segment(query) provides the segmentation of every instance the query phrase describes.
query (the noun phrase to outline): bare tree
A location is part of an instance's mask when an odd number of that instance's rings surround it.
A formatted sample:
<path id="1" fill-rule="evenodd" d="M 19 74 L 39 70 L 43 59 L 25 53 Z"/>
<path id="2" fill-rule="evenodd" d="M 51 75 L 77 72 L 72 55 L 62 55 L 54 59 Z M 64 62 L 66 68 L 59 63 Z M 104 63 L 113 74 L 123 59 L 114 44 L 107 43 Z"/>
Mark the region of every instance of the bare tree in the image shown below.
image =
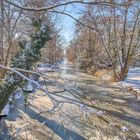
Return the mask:
<path id="1" fill-rule="evenodd" d="M 139 2 L 133 1 L 134 2 L 127 0 L 129 1 L 123 1 L 119 2 L 124 6 L 117 8 L 116 9 L 116 5 L 118 5 L 118 2 L 114 2 L 114 7 L 99 6 L 95 7 L 89 6 L 87 7 L 87 11 L 81 19 L 78 19 L 83 23 L 85 23 L 83 25 L 87 25 L 91 27 L 87 33 L 88 29 L 87 26 L 84 26 L 80 28 L 82 29 L 86 28 L 83 33 L 81 32 L 80 36 L 86 35 L 83 39 L 85 44 L 83 44 L 84 48 L 88 46 L 89 50 L 90 50 L 94 44 L 92 43 L 91 42 L 91 37 L 96 47 L 98 45 L 97 40 L 95 44 L 94 40 L 94 39 L 98 40 L 100 45 L 102 49 L 106 54 L 107 55 L 101 56 L 96 59 L 96 63 L 98 58 L 99 62 L 100 65 L 102 62 L 106 65 L 111 65 L 113 69 L 114 76 L 114 80 L 118 81 L 119 80 L 124 80 L 127 75 L 129 67 L 132 65 L 132 62 L 136 53 L 137 47 L 138 49 L 139 35 L 139 18 L 140 12 L 139 8 L 140 4 Z M 79 45 L 81 42 L 79 38 L 79 40 Z M 93 45 L 91 46 L 89 45 L 90 43 Z M 94 51 L 89 51 L 88 55 L 89 53 Z M 93 37 L 90 36 L 93 34 Z M 87 42 L 86 38 L 88 38 Z M 97 57 L 97 52 L 96 55 Z M 98 53 L 101 54 L 103 53 Z"/>
<path id="2" fill-rule="evenodd" d="M 4 32 L 3 28 L 4 30 L 4 6 L 3 8 L 4 4 L 3 6 L 3 0 L 0 2 L 0 14 L 1 12 L 0 17 L 0 64 L 3 64 L 4 57 L 3 50 L 3 46 L 4 48 L 3 43 L 3 41 L 4 37 L 3 39 Z M 3 73 L 1 70 L 0 74 L 0 78 L 2 78 Z"/>
<path id="3" fill-rule="evenodd" d="M 7 43 L 5 43 L 7 47 L 5 48 L 7 48 L 5 52 L 6 52 L 4 59 L 4 65 L 7 66 L 9 62 L 11 51 L 11 50 L 13 47 L 13 41 L 17 32 L 17 24 L 20 18 L 22 11 L 23 10 L 18 10 L 13 7 L 12 8 L 10 4 L 8 4 L 4 11 L 5 17 L 5 22 L 4 20 L 5 26 L 5 32 L 6 30 L 5 35 L 6 40 L 5 42 Z"/>

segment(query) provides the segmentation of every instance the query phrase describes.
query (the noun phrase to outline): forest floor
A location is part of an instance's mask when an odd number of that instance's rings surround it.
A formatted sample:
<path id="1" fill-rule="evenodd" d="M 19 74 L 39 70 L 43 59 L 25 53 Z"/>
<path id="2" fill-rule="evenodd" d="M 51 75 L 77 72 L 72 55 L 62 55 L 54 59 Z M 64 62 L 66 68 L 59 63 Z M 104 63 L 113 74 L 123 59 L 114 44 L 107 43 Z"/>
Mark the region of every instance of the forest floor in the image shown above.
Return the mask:
<path id="1" fill-rule="evenodd" d="M 45 111 L 51 108 L 52 104 L 48 97 L 45 94 L 38 90 L 34 93 L 30 94 L 29 102 L 27 107 L 23 109 L 23 99 L 17 100 L 16 102 L 18 106 L 18 111 L 10 111 L 14 117 L 10 117 L 6 119 L 6 132 L 9 132 L 9 136 L 7 138 L 22 140 L 129 140 L 140 140 L 140 104 L 136 100 L 135 96 L 120 87 L 116 85 L 112 85 L 104 80 L 101 79 L 82 72 L 71 65 L 65 64 L 67 65 L 62 65 L 62 69 L 60 72 L 60 74 L 56 73 L 49 74 L 49 77 L 54 80 L 58 80 L 61 84 L 62 82 L 59 78 L 63 79 L 73 87 L 78 87 L 76 91 L 72 90 L 75 95 L 79 93 L 81 94 L 77 95 L 82 99 L 84 103 L 88 104 L 92 107 L 106 112 L 100 117 L 93 113 L 85 115 L 77 106 L 70 104 L 65 104 L 60 107 L 55 113 L 51 114 Z M 67 92 L 57 93 L 58 95 L 75 98 L 76 97 Z M 47 88 L 50 88 L 50 90 L 57 90 L 54 84 L 47 83 Z M 15 112 L 18 117 L 14 116 Z"/>

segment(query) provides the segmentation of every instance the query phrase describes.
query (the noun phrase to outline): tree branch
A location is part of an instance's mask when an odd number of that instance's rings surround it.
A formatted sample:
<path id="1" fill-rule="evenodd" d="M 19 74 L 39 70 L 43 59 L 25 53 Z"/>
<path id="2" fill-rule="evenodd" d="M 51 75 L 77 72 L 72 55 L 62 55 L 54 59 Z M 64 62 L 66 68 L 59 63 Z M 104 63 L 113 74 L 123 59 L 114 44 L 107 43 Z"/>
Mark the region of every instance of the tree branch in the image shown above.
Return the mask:
<path id="1" fill-rule="evenodd" d="M 71 15 L 67 13 L 59 11 L 52 10 L 47 12 L 56 13 L 57 13 L 61 14 L 65 16 L 67 16 L 71 18 L 78 23 L 85 27 L 89 28 L 93 30 L 96 30 L 91 26 L 87 25 L 82 22 Z"/>
<path id="2" fill-rule="evenodd" d="M 55 106 L 60 104 L 67 103 L 75 105 L 80 107 L 81 110 L 85 113 L 95 113 L 95 114 L 100 116 L 103 112 L 101 111 L 99 111 L 95 108 L 97 107 L 93 108 L 89 107 L 88 105 L 83 103 L 84 102 L 79 101 L 76 99 L 68 98 L 70 97 L 61 96 L 62 99 L 59 99 L 55 98 L 55 96 L 58 97 L 57 93 L 56 95 L 51 93 L 46 89 L 43 88 L 45 87 L 43 87 L 37 82 L 27 77 L 18 71 L 13 68 L 10 68 L 0 65 L 0 69 L 4 69 L 12 72 L 17 74 L 24 79 L 32 83 L 38 87 L 39 89 L 45 93 L 46 93 L 46 95 L 50 98 L 54 105 L 53 108 L 55 107 L 56 108 Z"/>
<path id="3" fill-rule="evenodd" d="M 8 0 L 5 0 L 5 2 L 10 4 L 20 9 L 30 11 L 46 11 L 59 7 L 68 5 L 73 4 L 79 4 L 90 5 L 88 4 L 93 5 L 98 5 L 111 6 L 111 7 L 114 6 L 111 2 L 89 2 L 77 0 L 73 1 L 67 2 L 62 3 L 53 5 L 46 7 L 37 8 L 31 7 L 27 7 L 21 6 L 15 3 Z"/>

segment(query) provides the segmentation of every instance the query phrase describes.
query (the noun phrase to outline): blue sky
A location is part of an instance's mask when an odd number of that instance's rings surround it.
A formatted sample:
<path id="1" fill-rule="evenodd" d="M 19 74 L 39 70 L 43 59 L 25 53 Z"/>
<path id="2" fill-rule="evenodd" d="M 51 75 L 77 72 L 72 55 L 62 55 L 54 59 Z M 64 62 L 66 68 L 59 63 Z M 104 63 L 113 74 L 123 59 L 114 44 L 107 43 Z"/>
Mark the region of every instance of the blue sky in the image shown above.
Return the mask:
<path id="1" fill-rule="evenodd" d="M 61 21 L 61 25 L 60 25 L 62 28 L 61 34 L 66 41 L 66 45 L 68 45 L 68 44 L 73 37 L 74 30 L 75 28 L 75 24 L 76 22 L 71 18 L 65 15 L 60 15 Z M 84 8 L 82 5 L 78 4 L 75 5 L 75 4 L 71 5 L 70 5 L 65 8 L 65 13 L 67 13 L 71 15 L 77 19 L 82 15 L 82 10 L 83 12 Z"/>

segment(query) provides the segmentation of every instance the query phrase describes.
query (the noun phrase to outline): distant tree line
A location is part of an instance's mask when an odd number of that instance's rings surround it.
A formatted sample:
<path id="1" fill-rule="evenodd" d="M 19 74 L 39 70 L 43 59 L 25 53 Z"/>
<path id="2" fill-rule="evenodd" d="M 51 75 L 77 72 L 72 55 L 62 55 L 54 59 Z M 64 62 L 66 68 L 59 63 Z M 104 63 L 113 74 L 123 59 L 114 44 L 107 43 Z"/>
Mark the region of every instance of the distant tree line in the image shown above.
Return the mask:
<path id="1" fill-rule="evenodd" d="M 113 1 L 114 7 L 101 6 L 93 7 L 92 5 L 88 5 L 82 15 L 79 19 L 80 22 L 84 23 L 85 27 L 79 23 L 76 24 L 75 36 L 73 40 L 70 45 L 70 47 L 67 52 L 68 58 L 72 61 L 77 60 L 82 61 L 83 66 L 81 66 L 85 69 L 91 67 L 95 69 L 99 69 L 106 68 L 111 66 L 114 74 L 113 75 L 115 81 L 124 80 L 127 75 L 129 69 L 133 64 L 138 57 L 140 52 L 139 45 L 140 47 L 140 2 L 135 0 L 123 0 L 119 1 Z M 118 4 L 123 5 L 118 7 Z M 87 26 L 92 27 L 88 28 Z"/>

